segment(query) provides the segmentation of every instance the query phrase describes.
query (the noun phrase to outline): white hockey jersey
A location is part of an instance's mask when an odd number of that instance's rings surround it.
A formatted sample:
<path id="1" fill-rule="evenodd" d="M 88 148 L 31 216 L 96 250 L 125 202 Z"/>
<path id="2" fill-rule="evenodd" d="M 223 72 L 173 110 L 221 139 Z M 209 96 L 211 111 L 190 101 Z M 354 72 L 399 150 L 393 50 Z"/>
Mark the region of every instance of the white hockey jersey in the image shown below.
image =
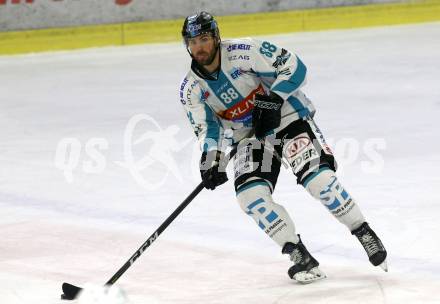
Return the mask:
<path id="1" fill-rule="evenodd" d="M 206 79 L 192 67 L 182 82 L 180 88 L 180 100 L 186 111 L 188 118 L 199 141 L 203 152 L 219 148 L 225 138 L 232 144 L 236 143 L 245 138 L 253 135 L 252 120 L 253 101 L 256 93 L 264 94 L 271 90 L 285 100 L 282 107 L 282 120 L 279 129 L 302 117 L 313 115 L 315 110 L 310 101 L 300 89 L 306 82 L 306 67 L 296 55 L 267 41 L 263 42 L 250 38 L 221 41 L 220 47 L 221 65 L 217 78 Z"/>

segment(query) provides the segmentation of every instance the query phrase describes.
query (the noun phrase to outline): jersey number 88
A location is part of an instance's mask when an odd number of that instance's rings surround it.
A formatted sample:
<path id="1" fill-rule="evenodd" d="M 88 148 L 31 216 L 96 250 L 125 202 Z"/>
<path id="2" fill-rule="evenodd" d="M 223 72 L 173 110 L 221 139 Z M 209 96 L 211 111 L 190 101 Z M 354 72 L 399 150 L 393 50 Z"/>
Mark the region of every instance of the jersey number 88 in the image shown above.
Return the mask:
<path id="1" fill-rule="evenodd" d="M 222 98 L 223 102 L 227 103 L 227 104 L 231 103 L 234 99 L 238 98 L 238 93 L 233 89 L 235 88 L 228 88 L 226 92 L 221 93 L 220 96 Z"/>
<path id="2" fill-rule="evenodd" d="M 270 42 L 265 41 L 262 43 L 262 47 L 260 47 L 260 53 L 270 58 L 274 57 L 273 56 L 273 51 L 274 53 L 277 49 L 278 48 L 274 45 L 269 43 Z"/>

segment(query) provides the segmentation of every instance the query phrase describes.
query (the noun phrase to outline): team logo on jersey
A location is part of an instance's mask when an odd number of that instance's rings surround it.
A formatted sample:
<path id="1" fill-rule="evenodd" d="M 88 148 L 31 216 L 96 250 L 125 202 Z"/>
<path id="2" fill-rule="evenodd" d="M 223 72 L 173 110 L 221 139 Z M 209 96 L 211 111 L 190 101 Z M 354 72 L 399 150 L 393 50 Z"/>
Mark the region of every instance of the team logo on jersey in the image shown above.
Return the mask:
<path id="1" fill-rule="evenodd" d="M 219 116 L 226 120 L 230 120 L 234 122 L 249 123 L 252 117 L 252 110 L 254 107 L 254 102 L 255 94 L 265 94 L 264 89 L 261 84 L 256 89 L 252 91 L 249 95 L 240 101 L 236 103 L 230 108 L 224 111 L 219 113 Z"/>
<path id="2" fill-rule="evenodd" d="M 290 68 L 286 68 L 278 72 L 278 75 L 283 75 L 290 76 L 292 74 Z"/>
<path id="3" fill-rule="evenodd" d="M 290 57 L 291 55 L 288 51 L 283 48 L 281 54 L 277 56 L 275 62 L 271 65 L 275 68 L 279 68 L 277 67 L 284 65 Z"/>
<path id="4" fill-rule="evenodd" d="M 227 47 L 227 51 L 230 52 L 236 50 L 250 50 L 251 46 L 252 45 L 242 44 L 232 44 Z"/>

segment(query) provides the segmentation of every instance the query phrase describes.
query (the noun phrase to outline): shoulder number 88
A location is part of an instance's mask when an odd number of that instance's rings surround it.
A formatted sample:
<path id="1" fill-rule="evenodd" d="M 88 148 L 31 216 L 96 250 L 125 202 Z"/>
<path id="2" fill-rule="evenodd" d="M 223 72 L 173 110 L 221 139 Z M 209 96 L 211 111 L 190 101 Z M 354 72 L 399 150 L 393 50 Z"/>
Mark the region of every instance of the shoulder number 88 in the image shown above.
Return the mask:
<path id="1" fill-rule="evenodd" d="M 269 43 L 270 42 L 265 41 L 262 43 L 262 47 L 260 47 L 260 53 L 270 58 L 274 57 L 273 56 L 273 51 L 274 53 L 277 49 L 278 48 L 274 45 Z"/>

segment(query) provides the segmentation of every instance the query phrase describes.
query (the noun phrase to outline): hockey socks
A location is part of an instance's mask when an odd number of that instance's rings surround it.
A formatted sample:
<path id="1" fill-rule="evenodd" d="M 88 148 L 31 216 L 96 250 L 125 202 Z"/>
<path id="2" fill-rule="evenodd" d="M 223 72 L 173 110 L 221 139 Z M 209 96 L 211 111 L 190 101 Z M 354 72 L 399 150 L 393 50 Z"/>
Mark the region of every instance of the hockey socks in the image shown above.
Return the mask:
<path id="1" fill-rule="evenodd" d="M 334 171 L 324 167 L 324 170 L 314 174 L 310 177 L 305 179 L 303 185 L 312 196 L 320 201 L 335 217 L 351 231 L 360 226 L 365 220 L 359 208 L 355 202 L 345 189 L 342 186 L 336 176 Z"/>
<path id="2" fill-rule="evenodd" d="M 251 216 L 262 230 L 277 243 L 282 247 L 282 253 L 289 255 L 294 264 L 288 271 L 289 277 L 302 284 L 306 284 L 326 277 L 324 273 L 319 269 L 317 260 L 312 257 L 303 244 L 299 236 L 295 232 L 295 227 L 290 217 L 283 206 L 277 204 L 273 201 L 269 185 L 264 180 L 257 180 L 247 183 L 238 189 L 237 194 L 237 198 L 241 207 L 247 214 Z"/>
<path id="3" fill-rule="evenodd" d="M 295 226 L 289 215 L 283 206 L 277 204 L 273 201 L 269 185 L 264 180 L 255 180 L 237 189 L 237 199 L 243 211 L 254 219 L 254 220 L 263 231 L 277 243 L 282 247 L 285 243 L 290 242 L 297 243 L 299 240 L 295 232 Z"/>

